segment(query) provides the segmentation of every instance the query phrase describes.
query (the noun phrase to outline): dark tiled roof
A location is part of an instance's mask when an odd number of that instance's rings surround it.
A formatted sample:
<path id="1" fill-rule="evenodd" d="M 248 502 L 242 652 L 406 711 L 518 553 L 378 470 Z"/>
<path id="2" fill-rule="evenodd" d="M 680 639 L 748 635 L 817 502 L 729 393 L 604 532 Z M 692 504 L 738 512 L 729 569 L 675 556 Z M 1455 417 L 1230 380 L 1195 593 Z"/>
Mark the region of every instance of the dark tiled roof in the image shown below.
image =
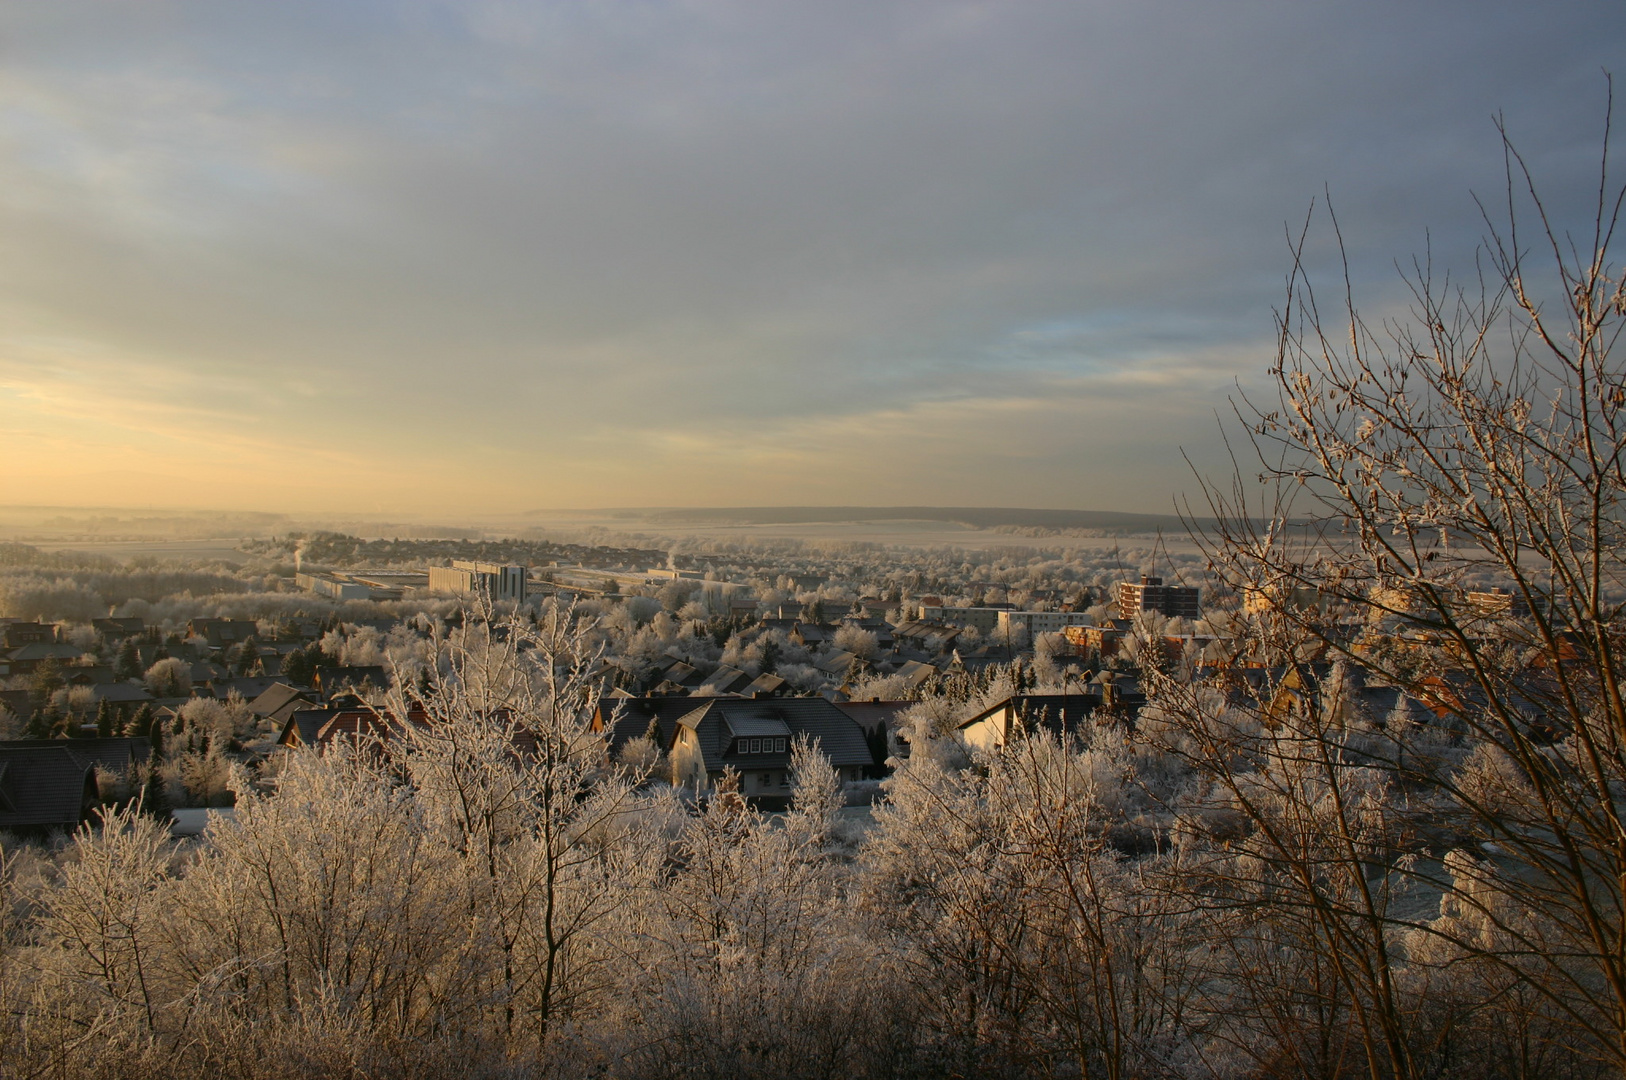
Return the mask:
<path id="1" fill-rule="evenodd" d="M 68 751 L 62 740 L 49 745 L 0 747 L 0 828 L 73 827 L 85 817 L 89 808 L 95 805 L 97 794 L 92 764 Z"/>
<path id="2" fill-rule="evenodd" d="M 745 687 L 741 692 L 744 696 L 750 697 L 758 694 L 769 695 L 778 694 L 787 684 L 783 678 L 770 673 L 764 673 Z"/>
<path id="3" fill-rule="evenodd" d="M 1094 712 L 1103 705 L 1103 698 L 1097 694 L 1086 693 L 1070 695 L 1019 695 L 1008 698 L 958 724 L 962 730 L 983 720 L 1009 710 L 1013 719 L 1029 729 L 1040 727 L 1056 733 L 1070 732 L 1089 722 Z"/>
<path id="4" fill-rule="evenodd" d="M 339 688 L 347 685 L 357 687 L 370 683 L 374 688 L 387 689 L 389 685 L 389 674 L 383 665 L 358 666 L 323 666 L 316 669 L 315 678 L 318 688 L 328 694 Z"/>
<path id="5" fill-rule="evenodd" d="M 836 703 L 836 707 L 867 731 L 873 731 L 884 724 L 888 730 L 897 728 L 897 716 L 916 702 L 906 700 L 891 700 L 887 701 L 851 701 Z"/>
<path id="6" fill-rule="evenodd" d="M 7 658 L 13 662 L 42 661 L 48 659 L 67 661 L 77 660 L 84 655 L 82 650 L 70 644 L 42 642 L 23 645 L 13 650 Z"/>
<path id="7" fill-rule="evenodd" d="M 721 666 L 706 679 L 704 685 L 712 686 L 724 693 L 732 693 L 740 691 L 752 682 L 752 677 L 745 672 L 725 665 Z"/>
<path id="8" fill-rule="evenodd" d="M 341 710 L 316 708 L 295 711 L 287 718 L 277 744 L 284 746 L 315 746 L 318 733 L 327 720 L 336 715 Z"/>
<path id="9" fill-rule="evenodd" d="M 142 686 L 125 682 L 98 685 L 91 690 L 93 700 L 99 702 L 104 700 L 114 704 L 147 702 L 152 700 L 150 693 Z"/>
<path id="10" fill-rule="evenodd" d="M 150 744 L 146 738 L 96 738 L 64 740 L 17 740 L 0 742 L 0 828 L 73 827 L 98 800 L 94 772 L 97 765 L 117 773 L 150 756 Z"/>
<path id="11" fill-rule="evenodd" d="M 278 682 L 266 688 L 249 702 L 249 708 L 254 715 L 261 717 L 276 717 L 290 706 L 302 702 L 314 704 L 304 691 L 289 684 Z M 278 718 L 285 720 L 287 715 Z"/>
<path id="12" fill-rule="evenodd" d="M 748 767 L 783 767 L 789 764 L 788 739 L 803 734 L 816 741 L 835 767 L 873 765 L 873 757 L 858 724 L 831 703 L 821 698 L 786 698 L 767 700 L 716 698 L 680 717 L 678 721 L 695 731 L 708 773 L 721 772 L 725 766 Z M 741 755 L 735 752 L 733 732 L 739 727 L 762 721 L 779 721 L 789 734 L 785 753 Z"/>
<path id="13" fill-rule="evenodd" d="M 33 709 L 30 691 L 23 689 L 15 690 L 0 690 L 0 712 L 8 711 L 14 715 L 25 720 L 32 716 Z"/>
<path id="14" fill-rule="evenodd" d="M 93 629 L 102 634 L 109 637 L 130 635 L 144 632 L 145 626 L 143 619 L 139 617 L 115 617 L 92 619 Z"/>
<path id="15" fill-rule="evenodd" d="M 263 676 L 215 679 L 213 685 L 218 697 L 225 698 L 232 690 L 248 701 L 255 701 L 264 693 L 279 683 L 274 678 Z"/>
<path id="16" fill-rule="evenodd" d="M 97 765 L 116 772 L 147 759 L 150 754 L 150 743 L 146 737 L 98 737 L 77 739 L 32 739 L 0 741 L 0 750 L 60 747 L 65 748 L 86 765 Z"/>

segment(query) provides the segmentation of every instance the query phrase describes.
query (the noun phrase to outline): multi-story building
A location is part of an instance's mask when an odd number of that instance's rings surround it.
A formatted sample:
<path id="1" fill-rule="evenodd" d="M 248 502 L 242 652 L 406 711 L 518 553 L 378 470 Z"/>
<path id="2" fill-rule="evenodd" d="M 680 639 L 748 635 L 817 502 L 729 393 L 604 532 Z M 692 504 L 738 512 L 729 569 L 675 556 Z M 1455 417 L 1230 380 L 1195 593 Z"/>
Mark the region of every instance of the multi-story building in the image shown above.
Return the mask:
<path id="1" fill-rule="evenodd" d="M 460 595 L 487 595 L 494 600 L 524 601 L 527 594 L 527 567 L 462 560 L 457 560 L 449 567 L 429 567 L 428 587 L 430 591 L 452 593 Z"/>
<path id="2" fill-rule="evenodd" d="M 1001 613 L 1009 608 L 992 606 L 968 607 L 952 607 L 922 604 L 920 611 L 920 621 L 975 628 L 981 635 L 990 633 L 998 626 Z"/>
<path id="3" fill-rule="evenodd" d="M 649 579 L 670 581 L 679 580 L 704 580 L 704 572 L 697 570 L 683 570 L 662 567 L 664 568 L 651 568 L 645 573 Z"/>
<path id="4" fill-rule="evenodd" d="M 1116 605 L 1122 618 L 1132 618 L 1141 611 L 1157 612 L 1168 617 L 1200 618 L 1200 590 L 1195 587 L 1165 585 L 1161 577 L 1142 576 L 1139 582 L 1120 582 L 1116 590 Z"/>
<path id="5" fill-rule="evenodd" d="M 1081 612 L 1000 610 L 995 624 L 1000 638 L 1009 640 L 1016 626 L 1024 626 L 1028 640 L 1034 640 L 1039 634 L 1063 632 L 1069 627 L 1088 626 L 1092 621 L 1086 614 Z"/>
<path id="6" fill-rule="evenodd" d="M 299 572 L 295 578 L 296 585 L 301 589 L 336 600 L 367 599 L 371 598 L 371 590 L 367 585 L 326 573 Z"/>

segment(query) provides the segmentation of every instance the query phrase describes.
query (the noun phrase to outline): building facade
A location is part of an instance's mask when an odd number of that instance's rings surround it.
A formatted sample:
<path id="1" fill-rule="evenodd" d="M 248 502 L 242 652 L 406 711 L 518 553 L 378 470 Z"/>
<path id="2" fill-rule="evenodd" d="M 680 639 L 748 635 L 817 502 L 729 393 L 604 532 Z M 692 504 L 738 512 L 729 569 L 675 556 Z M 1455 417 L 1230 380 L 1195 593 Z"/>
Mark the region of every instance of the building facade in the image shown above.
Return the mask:
<path id="1" fill-rule="evenodd" d="M 1000 617 L 1005 609 L 985 606 L 981 607 L 952 607 L 922 604 L 920 611 L 920 621 L 950 625 L 970 627 L 985 635 L 991 633 L 999 624 Z"/>
<path id="2" fill-rule="evenodd" d="M 1063 632 L 1069 627 L 1089 626 L 1092 620 L 1083 612 L 1035 611 L 1020 611 L 1008 610 L 998 612 L 996 626 L 999 636 L 1008 640 L 1018 626 L 1024 627 L 1029 642 L 1041 634 Z"/>
<path id="3" fill-rule="evenodd" d="M 467 595 L 488 595 L 493 600 L 522 601 L 527 597 L 527 567 L 462 560 L 457 560 L 449 567 L 429 567 L 428 587 L 430 591 Z"/>
<path id="4" fill-rule="evenodd" d="M 1120 616 L 1131 619 L 1138 613 L 1144 611 L 1156 612 L 1171 617 L 1200 618 L 1200 590 L 1195 587 L 1164 585 L 1162 577 L 1142 576 L 1138 582 L 1120 582 L 1117 587 L 1115 600 Z"/>

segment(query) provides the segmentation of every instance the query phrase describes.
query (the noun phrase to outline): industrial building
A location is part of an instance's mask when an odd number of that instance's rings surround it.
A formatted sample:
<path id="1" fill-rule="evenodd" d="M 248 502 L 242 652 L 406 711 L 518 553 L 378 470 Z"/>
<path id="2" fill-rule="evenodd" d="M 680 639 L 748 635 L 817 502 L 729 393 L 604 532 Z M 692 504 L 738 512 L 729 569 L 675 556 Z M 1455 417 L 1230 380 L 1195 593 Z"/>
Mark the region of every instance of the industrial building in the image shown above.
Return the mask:
<path id="1" fill-rule="evenodd" d="M 429 567 L 428 586 L 431 592 L 453 593 L 459 595 L 487 595 L 493 600 L 523 601 L 527 594 L 527 567 L 462 560 L 457 560 L 449 567 Z"/>

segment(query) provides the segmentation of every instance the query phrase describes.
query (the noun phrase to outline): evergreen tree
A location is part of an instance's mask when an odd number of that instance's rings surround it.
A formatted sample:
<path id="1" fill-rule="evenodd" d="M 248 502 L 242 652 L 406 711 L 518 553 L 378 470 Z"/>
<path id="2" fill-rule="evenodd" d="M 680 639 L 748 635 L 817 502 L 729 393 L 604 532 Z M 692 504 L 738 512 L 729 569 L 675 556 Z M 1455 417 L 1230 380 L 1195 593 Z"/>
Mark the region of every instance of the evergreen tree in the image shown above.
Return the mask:
<path id="1" fill-rule="evenodd" d="M 115 726 L 114 710 L 110 702 L 104 698 L 99 704 L 96 713 L 96 723 L 98 736 L 103 738 L 110 737 L 114 734 Z"/>
<path id="2" fill-rule="evenodd" d="M 141 705 L 127 728 L 134 737 L 150 737 L 154 721 L 154 710 L 152 704 L 148 702 Z"/>
<path id="3" fill-rule="evenodd" d="M 33 710 L 23 732 L 24 739 L 45 739 L 51 737 L 51 729 L 55 719 L 51 707 L 41 707 Z"/>
<path id="4" fill-rule="evenodd" d="M 298 686 L 311 686 L 317 664 L 321 656 L 319 645 L 313 642 L 299 649 L 292 650 L 283 660 L 281 670 L 281 677 L 289 683 Z"/>
<path id="5" fill-rule="evenodd" d="M 62 673 L 60 663 L 51 657 L 40 662 L 34 672 L 30 689 L 31 699 L 37 708 L 47 705 L 56 691 L 66 685 L 66 680 Z"/>
<path id="6" fill-rule="evenodd" d="M 652 717 L 648 726 L 643 736 L 656 746 L 662 746 L 662 733 L 658 717 Z"/>
<path id="7" fill-rule="evenodd" d="M 141 659 L 136 639 L 128 636 L 120 646 L 115 662 L 113 672 L 115 679 L 122 681 L 141 677 L 142 672 Z"/>
<path id="8" fill-rule="evenodd" d="M 154 718 L 150 724 L 151 752 L 149 757 L 147 781 L 143 788 L 142 805 L 144 812 L 162 821 L 171 817 L 171 809 L 161 774 L 161 767 L 164 761 L 163 746 L 164 739 L 162 722 Z"/>

